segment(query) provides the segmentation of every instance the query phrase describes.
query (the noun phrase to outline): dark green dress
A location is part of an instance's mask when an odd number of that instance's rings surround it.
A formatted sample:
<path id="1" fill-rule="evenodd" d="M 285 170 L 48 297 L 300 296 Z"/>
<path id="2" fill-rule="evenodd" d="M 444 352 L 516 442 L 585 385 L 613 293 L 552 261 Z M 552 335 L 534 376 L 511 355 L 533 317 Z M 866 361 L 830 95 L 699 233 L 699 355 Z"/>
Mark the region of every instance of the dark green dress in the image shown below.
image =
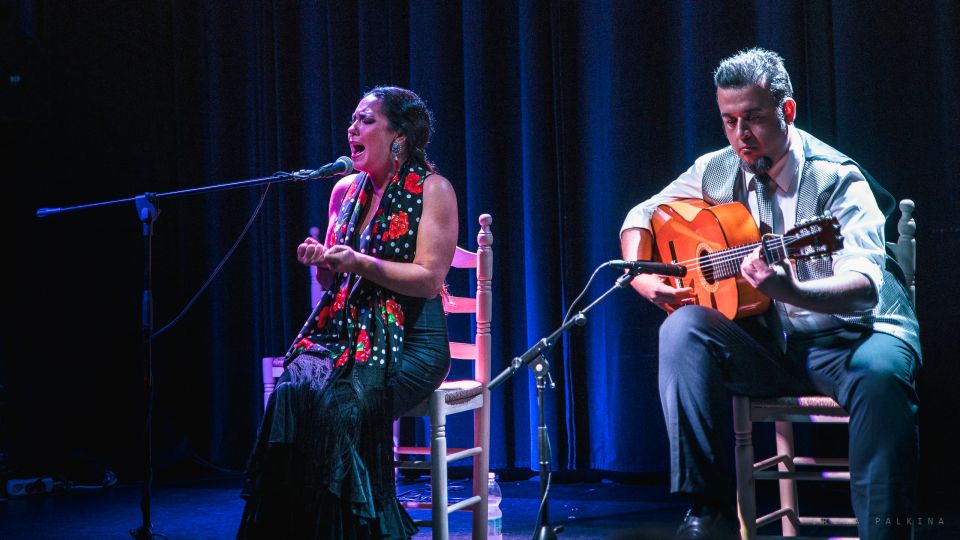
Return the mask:
<path id="1" fill-rule="evenodd" d="M 247 501 L 237 538 L 409 538 L 417 529 L 396 498 L 392 442 L 392 420 L 427 397 L 444 379 L 450 362 L 445 320 L 439 296 L 429 300 L 406 297 L 352 274 L 338 274 L 287 353 L 287 367 L 270 399 L 247 470 L 242 495 Z M 344 197 L 333 233 L 336 242 L 383 260 L 413 262 L 422 208 L 423 182 L 429 174 L 422 168 L 407 165 L 388 185 L 376 213 L 365 231 L 358 231 L 372 196 L 372 182 L 364 172 L 357 176 Z"/>

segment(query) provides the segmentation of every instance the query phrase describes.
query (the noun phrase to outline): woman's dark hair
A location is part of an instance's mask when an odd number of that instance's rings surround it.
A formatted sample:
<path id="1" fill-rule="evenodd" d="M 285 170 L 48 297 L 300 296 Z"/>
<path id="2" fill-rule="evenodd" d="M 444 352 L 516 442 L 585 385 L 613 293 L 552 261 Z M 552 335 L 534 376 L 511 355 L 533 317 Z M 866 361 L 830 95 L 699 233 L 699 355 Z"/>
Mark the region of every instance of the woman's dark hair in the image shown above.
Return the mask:
<path id="1" fill-rule="evenodd" d="M 425 149 L 429 142 L 432 131 L 433 115 L 427 108 L 425 103 L 416 93 L 403 88 L 392 86 L 378 86 L 366 92 L 363 97 L 374 95 L 382 104 L 383 112 L 389 121 L 391 129 L 406 137 L 407 153 L 408 159 L 432 172 L 436 171 L 435 166 L 427 158 Z"/>

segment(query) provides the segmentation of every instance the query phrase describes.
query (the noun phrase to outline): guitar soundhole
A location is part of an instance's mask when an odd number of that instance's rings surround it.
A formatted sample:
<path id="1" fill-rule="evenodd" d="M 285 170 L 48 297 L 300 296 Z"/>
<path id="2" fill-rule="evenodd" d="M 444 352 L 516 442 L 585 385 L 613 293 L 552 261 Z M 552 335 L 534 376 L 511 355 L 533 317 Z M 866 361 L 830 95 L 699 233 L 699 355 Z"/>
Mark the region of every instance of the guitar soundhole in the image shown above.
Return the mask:
<path id="1" fill-rule="evenodd" d="M 715 274 L 715 270 L 711 261 L 710 254 L 704 251 L 700 253 L 698 260 L 701 274 L 707 283 L 712 284 L 716 281 Z"/>

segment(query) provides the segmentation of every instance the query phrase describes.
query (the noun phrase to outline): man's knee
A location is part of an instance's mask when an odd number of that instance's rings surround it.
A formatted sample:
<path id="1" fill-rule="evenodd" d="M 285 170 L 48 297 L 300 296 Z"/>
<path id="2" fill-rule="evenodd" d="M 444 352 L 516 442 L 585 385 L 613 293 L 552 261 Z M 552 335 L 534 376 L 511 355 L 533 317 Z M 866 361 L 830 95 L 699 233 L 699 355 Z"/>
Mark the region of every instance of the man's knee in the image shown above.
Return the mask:
<path id="1" fill-rule="evenodd" d="M 680 346 L 692 338 L 703 335 L 703 331 L 718 324 L 718 319 L 724 319 L 723 315 L 716 310 L 699 306 L 691 305 L 682 307 L 668 316 L 660 328 L 659 334 L 661 347 L 667 344 L 674 346 Z"/>
<path id="2" fill-rule="evenodd" d="M 875 354 L 871 359 L 854 358 L 851 363 L 847 383 L 848 393 L 845 405 L 850 413 L 857 416 L 868 425 L 882 426 L 891 437 L 896 432 L 910 433 L 915 425 L 918 403 L 913 381 L 913 359 L 889 355 Z"/>
<path id="3" fill-rule="evenodd" d="M 718 358 L 724 356 L 724 348 L 711 330 L 729 322 L 718 311 L 698 306 L 684 306 L 669 316 L 660 328 L 659 365 L 661 387 L 673 381 L 685 381 L 684 384 L 697 384 L 718 374 L 715 369 Z"/>
<path id="4" fill-rule="evenodd" d="M 899 372 L 886 366 L 871 366 L 859 370 L 852 375 L 851 388 L 853 394 L 851 398 L 859 405 L 877 411 L 887 405 L 895 405 L 903 403 L 909 399 L 913 392 L 912 384 Z"/>
<path id="5" fill-rule="evenodd" d="M 856 353 L 851 360 L 849 366 L 851 381 L 851 386 L 857 394 L 868 400 L 890 398 L 895 395 L 912 394 L 916 361 L 910 351 L 898 351 L 895 347 L 879 351 L 874 348 L 866 351 L 861 350 Z"/>

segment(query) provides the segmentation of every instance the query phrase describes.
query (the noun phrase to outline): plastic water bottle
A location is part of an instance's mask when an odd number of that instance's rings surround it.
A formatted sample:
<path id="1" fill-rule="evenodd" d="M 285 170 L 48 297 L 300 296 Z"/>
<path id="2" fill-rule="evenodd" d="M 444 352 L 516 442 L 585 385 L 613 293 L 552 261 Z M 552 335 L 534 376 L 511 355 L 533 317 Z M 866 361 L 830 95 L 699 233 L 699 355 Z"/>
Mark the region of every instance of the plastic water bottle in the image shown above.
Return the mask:
<path id="1" fill-rule="evenodd" d="M 496 481 L 496 477 L 494 472 L 490 472 L 488 479 L 488 539 L 503 540 L 502 519 L 502 512 L 500 508 L 500 503 L 502 499 L 502 495 L 500 487 Z"/>

